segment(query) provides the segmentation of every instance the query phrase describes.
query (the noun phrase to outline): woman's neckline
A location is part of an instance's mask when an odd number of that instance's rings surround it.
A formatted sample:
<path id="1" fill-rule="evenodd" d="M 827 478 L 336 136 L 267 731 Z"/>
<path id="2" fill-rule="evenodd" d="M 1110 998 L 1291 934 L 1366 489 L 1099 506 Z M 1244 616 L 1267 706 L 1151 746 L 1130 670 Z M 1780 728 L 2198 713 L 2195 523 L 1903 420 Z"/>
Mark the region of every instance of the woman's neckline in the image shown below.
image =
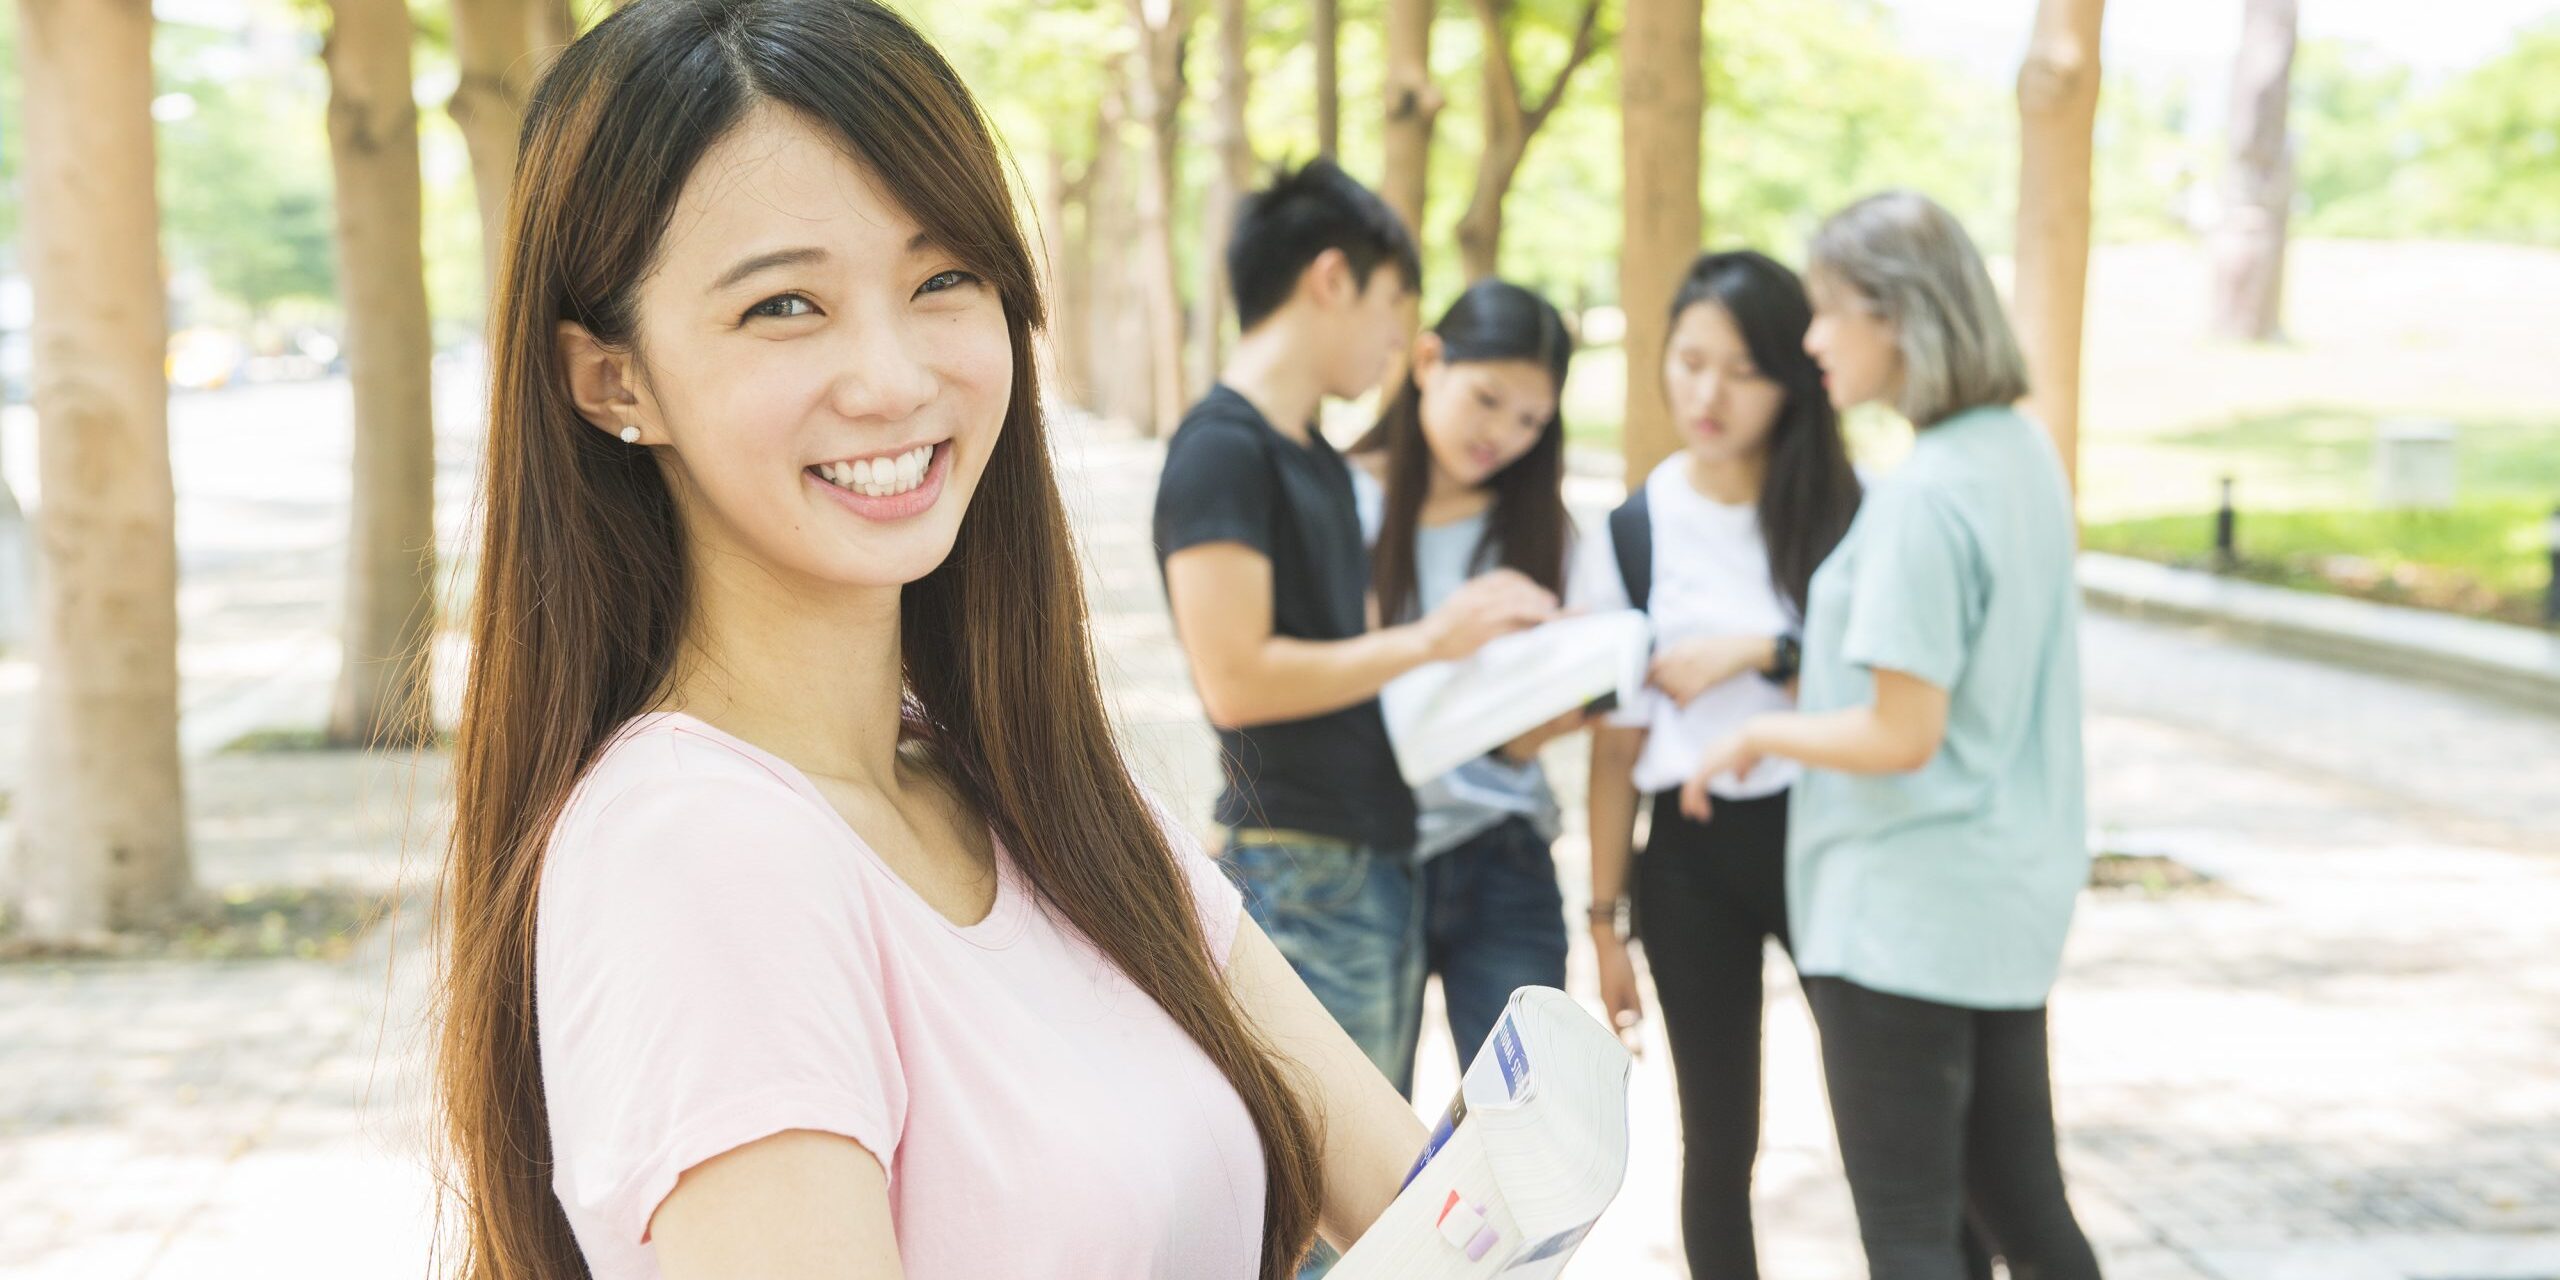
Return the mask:
<path id="1" fill-rule="evenodd" d="M 1473 510 L 1437 521 L 1428 521 L 1417 518 L 1416 527 L 1418 531 L 1436 531 L 1485 520 L 1490 516 L 1493 504 L 1493 495 L 1480 489 L 1469 495 L 1481 500 Z M 1385 461 L 1374 451 L 1349 456 L 1354 470 L 1375 488 L 1382 506 L 1386 498 Z M 1429 505 L 1426 497 L 1425 508 Z"/>
<path id="2" fill-rule="evenodd" d="M 866 862 L 894 886 L 907 902 L 958 937 L 990 950 L 1010 943 L 1019 931 L 1023 892 L 1002 839 L 990 824 L 989 835 L 996 878 L 994 895 L 986 914 L 973 923 L 960 923 L 934 906 L 893 868 L 830 801 L 806 771 L 770 751 L 682 710 L 649 711 L 633 719 L 635 732 L 661 726 L 698 736 L 739 754 L 771 772 L 805 800 L 817 807 L 859 850 Z"/>

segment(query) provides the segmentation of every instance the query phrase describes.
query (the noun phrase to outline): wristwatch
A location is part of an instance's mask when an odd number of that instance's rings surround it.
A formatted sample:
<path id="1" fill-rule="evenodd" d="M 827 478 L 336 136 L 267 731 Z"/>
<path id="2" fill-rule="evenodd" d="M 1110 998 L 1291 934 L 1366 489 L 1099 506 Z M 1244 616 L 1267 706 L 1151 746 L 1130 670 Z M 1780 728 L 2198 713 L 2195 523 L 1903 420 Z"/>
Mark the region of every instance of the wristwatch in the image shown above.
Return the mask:
<path id="1" fill-rule="evenodd" d="M 1772 683 L 1783 684 L 1794 679 L 1800 672 L 1801 646 L 1799 637 L 1791 632 L 1778 634 L 1773 640 L 1773 663 L 1761 674 Z"/>

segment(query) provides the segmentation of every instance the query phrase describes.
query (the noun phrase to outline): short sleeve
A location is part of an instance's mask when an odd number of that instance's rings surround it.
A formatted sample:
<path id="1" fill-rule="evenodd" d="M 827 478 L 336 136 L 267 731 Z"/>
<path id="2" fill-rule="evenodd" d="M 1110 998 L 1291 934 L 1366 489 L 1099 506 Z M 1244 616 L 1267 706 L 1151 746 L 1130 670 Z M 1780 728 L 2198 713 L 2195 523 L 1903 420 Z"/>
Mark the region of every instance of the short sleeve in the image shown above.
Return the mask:
<path id="1" fill-rule="evenodd" d="M 1924 488 L 1889 484 L 1871 494 L 1857 538 L 1848 615 L 1841 651 L 1848 662 L 1862 667 L 1902 671 L 1942 690 L 1951 689 L 1965 667 L 1982 612 L 1983 575 L 1968 528 L 1944 496 Z"/>
<path id="2" fill-rule="evenodd" d="M 1590 614 L 1620 611 L 1632 608 L 1612 543 L 1604 528 L 1577 538 L 1566 582 L 1565 604 L 1572 612 Z M 1647 728 L 1653 720 L 1648 696 L 1632 706 L 1620 705 L 1605 715 L 1601 722 L 1615 728 Z"/>
<path id="3" fill-rule="evenodd" d="M 1631 607 L 1615 552 L 1604 524 L 1589 533 L 1578 531 L 1566 578 L 1565 604 L 1572 611 L 1584 613 L 1601 613 L 1623 610 Z"/>
<path id="4" fill-rule="evenodd" d="M 550 852 L 539 912 L 537 998 L 545 1091 L 554 1145 L 555 1190 L 631 1241 L 645 1242 L 654 1211 L 687 1169 L 729 1150 L 785 1130 L 810 1129 L 851 1137 L 892 1169 L 906 1101 L 875 932 L 867 921 L 862 880 L 827 817 L 795 792 L 751 779 L 690 777 L 620 792 Z"/>
<path id="5" fill-rule="evenodd" d="M 1185 875 L 1195 903 L 1211 959 L 1221 970 L 1225 967 L 1239 929 L 1243 906 L 1242 892 L 1229 877 L 1224 866 L 1209 855 L 1187 826 L 1178 820 L 1158 796 L 1142 791 L 1179 868 Z"/>
<path id="6" fill-rule="evenodd" d="M 1383 485 L 1367 470 L 1355 462 L 1349 466 L 1357 518 L 1365 545 L 1374 548 L 1382 532 L 1385 513 L 1386 494 Z"/>
<path id="7" fill-rule="evenodd" d="M 1216 419 L 1198 419 L 1181 429 L 1169 446 L 1155 500 L 1154 532 L 1158 557 L 1165 558 L 1195 546 L 1221 542 L 1238 542 L 1270 558 L 1274 547 L 1274 476 L 1269 450 L 1253 425 Z"/>

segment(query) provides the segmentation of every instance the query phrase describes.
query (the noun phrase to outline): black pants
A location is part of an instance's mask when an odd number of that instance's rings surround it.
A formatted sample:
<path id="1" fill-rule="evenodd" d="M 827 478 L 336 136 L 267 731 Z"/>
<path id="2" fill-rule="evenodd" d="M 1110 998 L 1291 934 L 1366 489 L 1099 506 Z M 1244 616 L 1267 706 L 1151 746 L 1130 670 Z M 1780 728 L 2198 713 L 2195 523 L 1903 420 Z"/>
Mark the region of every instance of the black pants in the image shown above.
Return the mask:
<path id="1" fill-rule="evenodd" d="M 1820 1034 L 1822 1058 L 1845 1167 L 1873 1280 L 1981 1280 L 1989 1274 L 1987 1260 L 1964 1239 L 1966 1221 L 2007 1264 L 2011 1280 L 2098 1280 L 2096 1259 L 2068 1204 L 2058 1160 L 2051 1094 L 2045 1010 L 1983 1011 L 1882 993 L 1837 978 L 1811 978 L 1804 985 Z"/>
<path id="2" fill-rule="evenodd" d="M 1764 941 L 1789 942 L 1785 887 L 1787 796 L 1715 801 L 1710 823 L 1693 823 L 1679 812 L 1677 791 L 1654 797 L 1649 841 L 1635 863 L 1632 896 L 1636 929 L 1654 978 L 1677 1085 L 1683 1134 L 1682 1233 L 1690 1273 L 1699 1280 L 1753 1280 L 1758 1274 L 1751 1210 L 1752 1174 L 1760 1139 Z"/>

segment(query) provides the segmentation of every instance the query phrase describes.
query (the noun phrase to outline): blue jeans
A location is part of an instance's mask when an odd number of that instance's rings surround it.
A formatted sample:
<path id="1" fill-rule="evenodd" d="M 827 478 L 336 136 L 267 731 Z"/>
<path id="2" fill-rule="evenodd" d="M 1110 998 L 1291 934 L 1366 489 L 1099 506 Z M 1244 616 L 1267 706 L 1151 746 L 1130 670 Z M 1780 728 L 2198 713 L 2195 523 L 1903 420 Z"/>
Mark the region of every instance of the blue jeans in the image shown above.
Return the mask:
<path id="1" fill-rule="evenodd" d="M 1321 1003 L 1387 1078 L 1409 1097 L 1423 979 L 1419 896 L 1409 854 L 1404 850 L 1380 851 L 1340 842 L 1240 843 L 1231 836 L 1223 857 L 1238 879 L 1249 913 Z"/>
<path id="2" fill-rule="evenodd" d="M 1423 868 L 1424 942 L 1426 971 L 1440 975 L 1449 1024 L 1463 1069 L 1487 1038 L 1514 990 L 1524 985 L 1564 987 L 1567 940 L 1563 903 L 1548 842 L 1524 819 L 1511 818 L 1428 860 Z"/>
<path id="3" fill-rule="evenodd" d="M 1231 836 L 1222 856 L 1243 890 L 1247 910 L 1312 992 L 1377 1067 L 1409 1099 L 1424 975 L 1420 930 L 1421 902 L 1410 854 L 1404 850 L 1381 851 L 1339 842 L 1243 843 Z M 1298 1274 L 1300 1280 L 1318 1280 L 1339 1256 L 1320 1240 Z"/>

